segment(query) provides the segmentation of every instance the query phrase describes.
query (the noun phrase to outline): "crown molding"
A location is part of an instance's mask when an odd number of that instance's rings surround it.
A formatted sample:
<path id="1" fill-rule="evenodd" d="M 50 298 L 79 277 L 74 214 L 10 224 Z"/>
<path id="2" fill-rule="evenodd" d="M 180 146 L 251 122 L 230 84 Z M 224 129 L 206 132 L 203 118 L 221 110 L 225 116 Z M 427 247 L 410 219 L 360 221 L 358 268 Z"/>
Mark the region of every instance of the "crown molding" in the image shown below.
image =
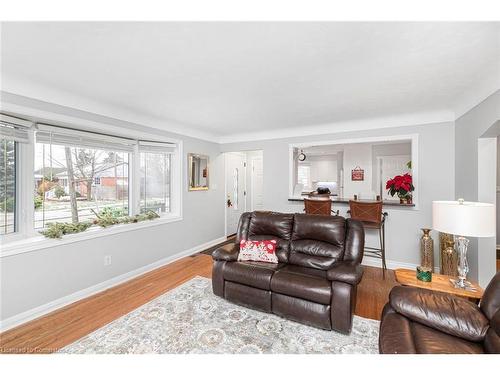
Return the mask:
<path id="1" fill-rule="evenodd" d="M 2 102 L 14 104 L 19 104 L 10 100 L 8 96 L 15 95 L 20 96 L 30 100 L 38 101 L 50 105 L 60 106 L 78 110 L 130 123 L 134 123 L 147 127 L 188 137 L 200 139 L 211 142 L 218 143 L 218 138 L 215 134 L 206 131 L 200 130 L 192 126 L 169 120 L 136 112 L 122 107 L 110 104 L 103 104 L 92 99 L 54 88 L 47 87 L 33 82 L 27 82 L 11 77 L 6 77 L 2 76 L 2 84 L 1 88 L 2 96 Z"/>
<path id="2" fill-rule="evenodd" d="M 94 100 L 56 89 L 42 86 L 32 82 L 27 83 L 21 80 L 2 77 L 2 106 L 9 104 L 19 104 L 11 98 L 16 96 L 48 105 L 56 106 L 83 111 L 121 121 L 175 134 L 221 144 L 299 137 L 389 128 L 451 122 L 462 116 L 500 89 L 500 78 L 485 81 L 475 89 L 467 91 L 461 99 L 457 100 L 453 110 L 441 110 L 367 119 L 360 119 L 305 126 L 223 135 L 222 136 L 173 121 L 166 120 L 145 114 L 135 112 L 123 107 L 100 103 Z"/>
<path id="3" fill-rule="evenodd" d="M 253 141 L 299 137 L 350 132 L 355 131 L 381 129 L 410 126 L 451 122 L 455 121 L 455 116 L 453 111 L 439 111 L 416 113 L 396 116 L 375 118 L 371 119 L 364 119 L 307 126 L 287 128 L 258 132 L 251 132 L 219 137 L 219 143 L 223 144 Z"/>

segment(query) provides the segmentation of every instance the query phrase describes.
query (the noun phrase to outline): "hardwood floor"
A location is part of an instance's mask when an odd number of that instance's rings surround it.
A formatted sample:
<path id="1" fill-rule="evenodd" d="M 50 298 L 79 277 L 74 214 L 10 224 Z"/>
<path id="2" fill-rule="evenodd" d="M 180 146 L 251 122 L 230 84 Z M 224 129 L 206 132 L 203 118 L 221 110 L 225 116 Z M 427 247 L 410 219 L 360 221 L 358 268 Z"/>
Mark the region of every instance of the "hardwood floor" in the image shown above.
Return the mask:
<path id="1" fill-rule="evenodd" d="M 124 283 L 67 306 L 42 317 L 0 334 L 0 353 L 51 353 L 69 344 L 120 317 L 197 275 L 210 278 L 211 274 L 212 260 L 210 256 L 203 254 L 199 254 L 184 258 Z M 363 279 L 359 286 L 356 310 L 356 315 L 373 319 L 379 319 L 383 307 L 387 301 L 389 292 L 393 286 L 397 284 L 392 270 L 386 271 L 384 279 L 380 268 L 366 267 Z"/>

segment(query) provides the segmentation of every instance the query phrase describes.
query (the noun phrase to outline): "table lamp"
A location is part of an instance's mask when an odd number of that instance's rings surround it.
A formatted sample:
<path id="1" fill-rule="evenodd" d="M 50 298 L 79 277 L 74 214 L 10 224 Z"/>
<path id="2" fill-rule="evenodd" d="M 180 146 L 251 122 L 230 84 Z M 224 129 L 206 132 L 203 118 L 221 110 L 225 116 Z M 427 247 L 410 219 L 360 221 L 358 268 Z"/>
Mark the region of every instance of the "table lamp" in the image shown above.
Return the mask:
<path id="1" fill-rule="evenodd" d="M 455 287 L 466 289 L 471 287 L 471 284 L 465 279 L 469 270 L 467 259 L 467 249 L 469 241 L 466 237 L 491 237 L 495 236 L 496 228 L 496 210 L 493 204 L 474 202 L 467 202 L 460 198 L 458 201 L 433 201 L 432 205 L 433 229 L 437 231 L 452 234 L 454 235 L 455 247 L 458 254 L 458 279 L 451 280 Z"/>

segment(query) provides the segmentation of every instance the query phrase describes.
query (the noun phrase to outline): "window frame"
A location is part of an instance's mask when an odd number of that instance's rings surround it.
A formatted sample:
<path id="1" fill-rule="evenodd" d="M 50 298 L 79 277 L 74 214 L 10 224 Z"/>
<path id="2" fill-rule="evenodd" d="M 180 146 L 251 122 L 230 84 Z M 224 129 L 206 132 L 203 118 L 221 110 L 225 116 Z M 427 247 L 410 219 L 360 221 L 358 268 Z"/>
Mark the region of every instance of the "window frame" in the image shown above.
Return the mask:
<path id="1" fill-rule="evenodd" d="M 172 186 L 171 188 L 172 180 L 172 153 L 170 152 L 153 151 L 149 150 L 142 150 L 139 146 L 139 155 L 138 153 L 139 161 L 139 176 L 138 174 L 139 183 L 141 183 L 142 176 L 140 171 L 141 161 L 142 154 L 153 154 L 160 155 L 164 158 L 168 158 L 168 173 L 170 176 L 168 177 L 169 181 L 168 186 L 168 206 L 169 210 L 159 215 L 166 215 L 171 212 L 171 208 Z M 141 204 L 142 200 L 141 191 L 141 186 L 139 186 L 139 205 L 138 209 L 140 213 L 143 208 Z M 146 170 L 144 172 L 144 183 L 146 186 L 146 181 L 148 176 L 146 172 L 147 172 L 147 163 L 145 163 Z M 147 206 L 147 196 L 144 196 L 144 205 Z M 146 189 L 144 186 L 144 191 L 146 194 Z M 163 161 L 166 162 L 166 160 Z"/>
<path id="2" fill-rule="evenodd" d="M 369 143 L 385 141 L 411 141 L 411 153 L 412 171 L 413 183 L 415 190 L 413 193 L 413 202 L 414 206 L 407 208 L 416 211 L 420 209 L 419 205 L 420 201 L 419 176 L 419 135 L 416 133 L 410 133 L 408 134 L 369 137 L 349 138 L 341 138 L 328 140 L 297 143 L 288 143 L 289 150 L 288 154 L 289 168 L 288 178 L 289 186 L 289 195 L 288 199 L 297 199 L 294 195 L 295 180 L 294 173 L 295 165 L 294 150 L 312 146 L 333 145 L 346 144 Z"/>
<path id="3" fill-rule="evenodd" d="M 171 192 L 170 201 L 171 207 L 170 212 L 163 213 L 157 220 L 145 222 L 119 225 L 109 228 L 93 227 L 84 232 L 66 236 L 61 240 L 57 240 L 46 238 L 35 230 L 34 221 L 34 198 L 33 189 L 35 181 L 34 174 L 34 162 L 36 141 L 35 130 L 36 122 L 32 122 L 32 126 L 28 131 L 29 143 L 16 143 L 16 232 L 0 236 L 0 242 L 1 246 L 0 257 L 36 250 L 107 235 L 183 220 L 182 213 L 182 202 L 183 140 L 159 136 L 151 133 L 151 137 L 157 142 L 173 143 L 175 148 L 171 155 Z M 134 215 L 140 213 L 140 167 L 139 140 L 149 137 L 142 132 L 131 130 L 125 132 L 121 129 L 109 126 L 112 136 L 131 138 L 137 140 L 133 147 L 133 151 L 129 152 L 129 215 Z M 102 124 L 94 123 L 96 128 L 73 125 L 67 129 L 92 132 L 102 128 Z M 83 123 L 76 120 L 71 123 Z"/>
<path id="4" fill-rule="evenodd" d="M 18 222 L 19 220 L 19 203 L 18 205 L 19 199 L 19 185 L 18 187 L 19 182 L 18 178 L 19 172 L 19 151 L 20 143 L 14 140 L 13 139 L 14 145 L 14 208 L 13 212 L 14 216 L 13 221 L 14 231 L 7 233 L 1 235 L 4 236 L 12 236 L 18 232 L 19 226 Z"/>
<path id="5" fill-rule="evenodd" d="M 312 189 L 311 172 L 311 167 L 310 163 L 298 163 L 297 168 L 297 173 L 301 167 L 306 168 L 307 168 L 307 175 L 308 184 L 307 186 L 305 185 L 304 184 L 303 189 Z M 297 179 L 297 183 L 301 183 L 301 180 L 300 182 L 298 177 Z"/>
<path id="6" fill-rule="evenodd" d="M 103 147 L 95 148 L 89 146 L 81 147 L 76 144 L 68 144 L 63 145 L 56 143 L 52 144 L 44 142 L 37 141 L 35 132 L 35 140 L 34 144 L 35 154 L 36 155 L 36 151 L 38 145 L 48 146 L 47 154 L 50 155 L 52 152 L 52 146 L 57 147 L 63 147 L 68 146 L 73 158 L 77 151 L 82 150 L 88 151 L 89 150 L 98 150 L 106 152 L 112 152 L 127 155 L 126 168 L 127 172 L 126 176 L 128 180 L 127 184 L 128 186 L 130 179 L 130 171 L 129 160 L 133 152 L 117 150 L 111 148 L 107 149 Z M 36 222 L 34 225 L 34 231 L 40 231 L 46 229 L 48 224 L 52 222 L 63 222 L 64 218 L 58 217 L 54 219 L 46 219 L 42 221 L 42 226 L 36 226 Z M 80 206 L 78 202 L 77 207 L 78 217 L 82 222 L 89 221 L 89 217 L 81 215 L 81 211 L 83 211 L 87 208 Z M 129 187 L 127 186 L 127 207 L 130 207 L 130 198 Z M 93 188 L 96 186 L 95 182 L 98 178 L 100 183 L 101 177 L 94 176 L 92 184 Z M 36 186 L 36 179 L 34 179 L 33 186 Z M 126 214 L 130 216 L 130 209 Z M 36 208 L 33 213 L 36 215 Z M 45 176 L 41 177 L 43 181 Z M 100 206 L 99 210 L 104 207 Z M 44 206 L 42 210 L 46 210 Z M 77 174 L 75 167 L 75 174 Z M 34 217 L 34 223 L 36 218 Z"/>

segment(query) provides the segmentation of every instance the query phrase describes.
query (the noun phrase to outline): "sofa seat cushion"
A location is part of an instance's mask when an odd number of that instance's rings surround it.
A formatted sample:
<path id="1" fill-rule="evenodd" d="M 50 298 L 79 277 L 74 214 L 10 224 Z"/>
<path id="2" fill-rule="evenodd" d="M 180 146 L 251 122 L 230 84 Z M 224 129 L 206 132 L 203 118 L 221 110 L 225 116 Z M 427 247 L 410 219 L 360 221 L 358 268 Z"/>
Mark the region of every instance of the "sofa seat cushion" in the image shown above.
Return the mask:
<path id="1" fill-rule="evenodd" d="M 259 262 L 246 261 L 242 262 L 227 262 L 224 269 L 224 279 L 230 281 L 249 286 L 265 290 L 270 290 L 270 283 L 274 272 L 284 266 L 281 264 L 267 263 Z"/>
<path id="2" fill-rule="evenodd" d="M 271 280 L 271 291 L 277 293 L 299 298 L 318 303 L 328 305 L 331 303 L 331 284 L 327 279 L 314 272 L 315 270 L 310 270 L 304 267 L 296 267 L 285 266 L 277 271 L 275 273 Z"/>
<path id="3" fill-rule="evenodd" d="M 327 272 L 323 270 L 313 268 L 298 266 L 290 264 L 288 264 L 282 269 L 290 273 L 306 274 L 307 275 L 318 277 L 326 279 L 327 277 Z"/>
<path id="4" fill-rule="evenodd" d="M 462 339 L 455 336 L 452 336 L 437 330 L 415 322 L 412 322 L 411 332 L 412 331 L 414 343 L 417 353 L 422 354 L 480 354 L 484 352 L 483 348 L 481 344 Z"/>

